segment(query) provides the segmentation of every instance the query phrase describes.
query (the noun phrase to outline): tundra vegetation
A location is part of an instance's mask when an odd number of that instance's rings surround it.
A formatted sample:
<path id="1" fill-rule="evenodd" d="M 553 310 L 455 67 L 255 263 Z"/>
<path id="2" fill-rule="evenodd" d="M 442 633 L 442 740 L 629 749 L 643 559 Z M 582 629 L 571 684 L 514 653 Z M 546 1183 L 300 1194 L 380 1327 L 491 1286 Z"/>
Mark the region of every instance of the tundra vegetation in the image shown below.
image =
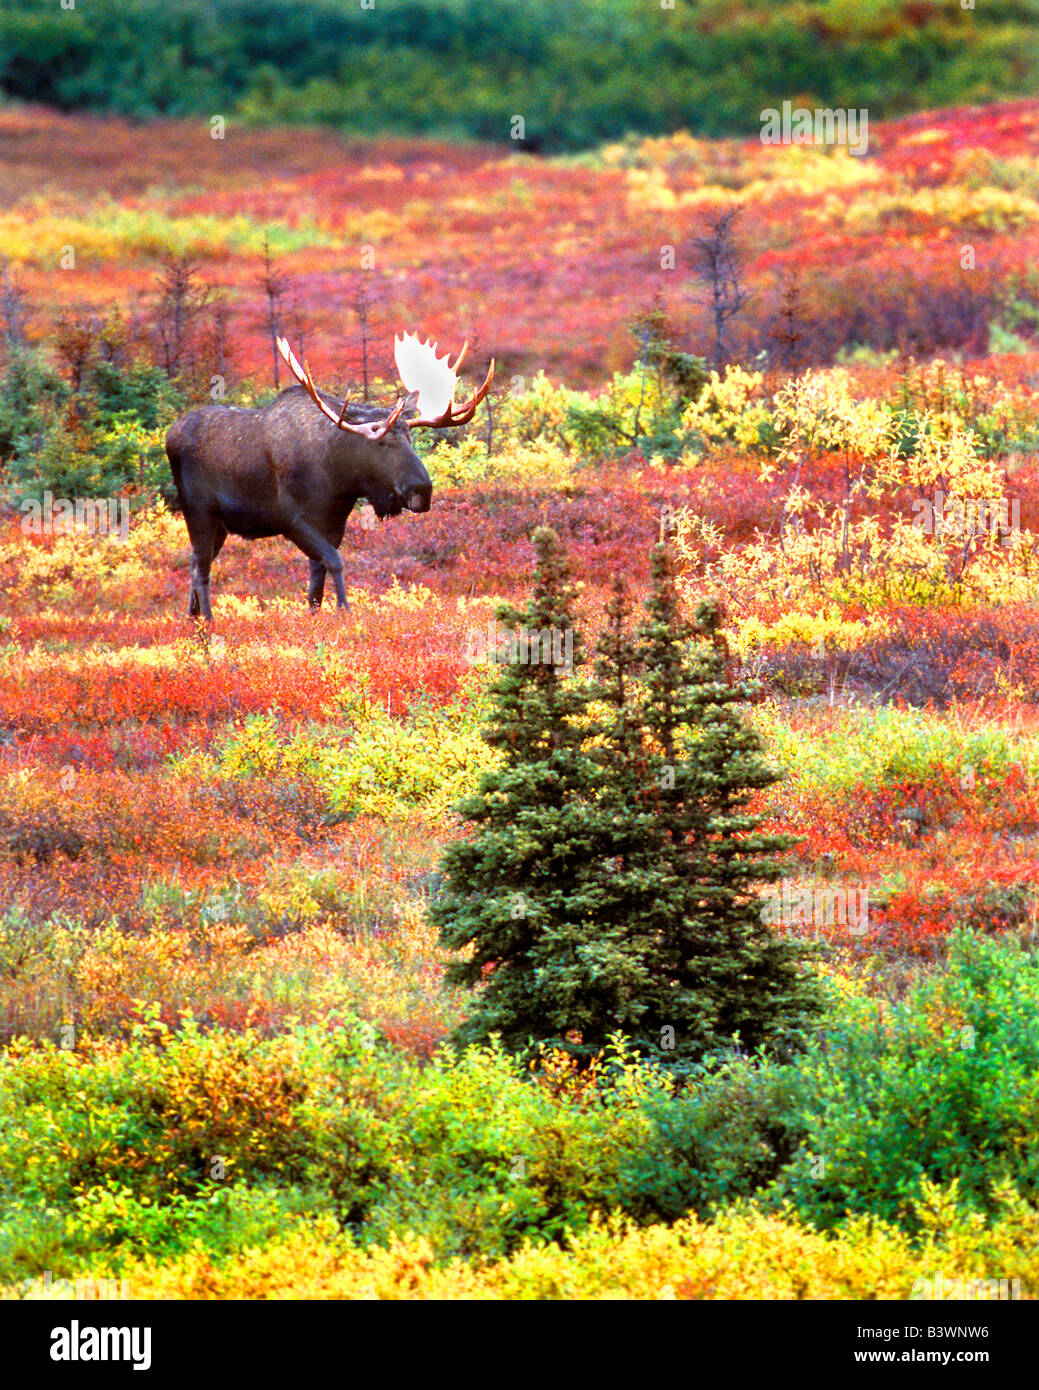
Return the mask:
<path id="1" fill-rule="evenodd" d="M 601 147 L 566 165 L 444 146 L 375 142 L 349 161 L 331 134 L 237 132 L 226 148 L 176 124 L 157 134 L 103 121 L 113 200 L 99 204 L 64 117 L 21 108 L 0 111 L 13 150 L 0 215 L 0 459 L 6 511 L 0 553 L 0 1279 L 5 1297 L 30 1297 L 39 1279 L 129 1279 L 134 1297 L 909 1297 L 916 1280 L 1019 1279 L 1023 1297 L 1039 1289 L 1039 958 L 1039 474 L 1036 102 L 878 124 L 875 158 L 673 136 Z M 466 392 L 499 367 L 481 412 L 461 430 L 414 435 L 435 499 L 428 513 L 353 511 L 341 550 L 348 611 L 306 609 L 301 555 L 286 538 L 226 541 L 211 626 L 183 616 L 191 556 L 162 443 L 174 418 L 213 402 L 214 377 L 238 408 L 269 403 L 273 334 L 284 333 L 330 390 L 389 405 L 392 334 L 405 328 L 472 345 Z M 712 372 L 713 330 L 684 247 L 735 200 L 749 300 L 726 324 L 729 360 Z M 526 910 L 546 913 L 561 945 L 537 964 L 553 1031 L 527 1047 L 520 915 L 485 914 L 462 890 L 492 883 L 495 854 Z M 651 924 L 660 900 L 705 961 L 696 1016 L 719 1021 L 685 1050 L 659 1045 L 675 1006 L 676 942 Z M 571 623 L 573 669 L 477 661 L 487 628 Z M 128 539 L 22 525 L 53 499 L 120 497 L 132 506 Z M 721 872 L 711 829 L 752 839 L 758 916 Z M 731 950 L 770 964 L 764 1003 L 708 949 L 726 929 Z M 363 335 L 344 258 L 374 245 Z M 533 847 L 510 843 L 491 817 L 499 796 L 523 811 Z M 535 872 L 553 816 L 560 881 Z M 482 260 L 492 225 L 501 272 Z"/>

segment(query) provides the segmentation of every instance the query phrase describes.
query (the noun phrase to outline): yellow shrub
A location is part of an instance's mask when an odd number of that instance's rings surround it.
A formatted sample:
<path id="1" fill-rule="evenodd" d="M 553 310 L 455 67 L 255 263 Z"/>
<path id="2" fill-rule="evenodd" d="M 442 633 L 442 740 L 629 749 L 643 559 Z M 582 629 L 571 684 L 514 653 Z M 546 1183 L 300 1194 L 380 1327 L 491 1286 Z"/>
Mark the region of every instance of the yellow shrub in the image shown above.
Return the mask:
<path id="1" fill-rule="evenodd" d="M 528 387 L 522 378 L 513 378 L 514 388 L 501 407 L 499 421 L 502 428 L 512 437 L 525 442 L 546 438 L 560 444 L 564 443 L 562 430 L 573 393 L 565 387 L 555 385 L 539 370 Z"/>
<path id="2" fill-rule="evenodd" d="M 724 378 L 712 370 L 709 382 L 697 400 L 687 407 L 682 419 L 683 428 L 700 432 L 709 446 L 732 444 L 747 450 L 758 448 L 761 428 L 769 422 L 770 412 L 764 398 L 762 373 L 747 372 L 737 365 L 726 366 Z"/>
<path id="3" fill-rule="evenodd" d="M 775 398 L 775 418 L 785 435 L 778 461 L 792 467 L 811 457 L 838 454 L 845 476 L 845 495 L 838 503 L 817 502 L 800 483 L 789 486 L 776 534 L 761 536 L 741 551 L 725 550 L 713 567 L 713 576 L 739 604 L 769 600 L 787 605 L 822 596 L 877 605 L 899 602 L 1006 602 L 1033 597 L 1039 582 L 1039 552 L 1032 532 L 1001 530 L 1005 477 L 996 460 L 978 455 L 973 435 L 951 417 L 940 431 L 931 430 L 931 416 L 922 414 L 918 441 L 908 456 L 899 445 L 897 418 L 878 402 L 857 400 L 851 393 L 849 374 L 842 368 L 808 373 L 780 389 Z M 862 513 L 861 502 L 877 504 L 903 489 L 918 496 L 911 509 L 883 521 L 877 510 Z M 990 524 L 967 534 L 949 521 L 961 503 L 984 509 Z M 767 461 L 760 467 L 761 480 L 770 481 L 777 465 Z M 939 493 L 944 496 L 941 509 L 934 505 Z"/>
<path id="4" fill-rule="evenodd" d="M 956 1298 L 956 1280 L 1019 1279 L 1021 1297 L 1034 1297 L 1039 1283 L 1039 1214 L 1007 1189 L 1001 1192 L 1005 1213 L 988 1229 L 980 1217 L 957 1214 L 954 1195 L 926 1184 L 925 1238 L 915 1247 L 906 1235 L 874 1219 L 857 1218 L 829 1237 L 791 1218 L 733 1209 L 709 1225 L 692 1216 L 673 1225 L 638 1228 L 617 1218 L 594 1224 L 567 1245 L 526 1246 L 510 1258 L 481 1267 L 456 1260 L 438 1269 L 426 1240 L 404 1233 L 385 1248 L 360 1252 L 325 1219 L 263 1250 L 249 1249 L 218 1265 L 200 1248 L 165 1266 L 145 1261 L 124 1271 L 137 1298 L 574 1299 L 874 1299 L 907 1300 L 929 1297 L 922 1286 L 942 1274 L 947 1297 Z"/>
<path id="5" fill-rule="evenodd" d="M 31 592 L 38 598 L 61 598 L 74 582 L 76 595 L 96 588 L 95 605 L 103 607 L 135 590 L 140 581 L 155 570 L 157 564 L 170 559 L 187 541 L 182 521 L 170 513 L 160 501 L 150 507 L 132 511 L 125 542 L 117 533 L 97 537 L 83 530 L 57 534 L 41 545 L 29 537 L 0 547 L 0 567 L 10 567 L 9 593 L 17 597 Z"/>
<path id="6" fill-rule="evenodd" d="M 859 620 L 844 619 L 836 608 L 830 607 L 816 613 L 792 612 L 784 614 L 772 622 L 764 622 L 752 614 L 739 621 L 733 628 L 729 638 L 730 646 L 742 656 L 747 656 L 765 647 L 783 648 L 795 642 L 803 642 L 817 652 L 850 651 L 884 635 L 889 628 L 882 616 Z"/>
<path id="7" fill-rule="evenodd" d="M 435 485 L 462 485 L 477 482 L 507 483 L 540 486 L 560 486 L 569 482 L 573 473 L 573 460 L 561 447 L 545 439 L 527 443 L 513 442 L 500 452 L 489 456 L 485 441 L 470 436 L 454 446 L 447 441 L 440 441 L 426 458 L 425 463 Z"/>
<path id="8" fill-rule="evenodd" d="M 475 722 L 445 710 L 406 725 L 389 719 L 370 722 L 358 730 L 348 749 L 325 765 L 323 775 L 334 809 L 376 816 L 389 820 L 416 815 L 443 817 L 461 797 L 471 793 L 481 772 L 495 766 L 498 757 L 483 740 Z"/>
<path id="9" fill-rule="evenodd" d="M 67 247 L 73 249 L 77 262 L 122 260 L 129 256 L 159 257 L 164 254 L 207 256 L 230 250 L 259 250 L 266 232 L 272 252 L 289 252 L 314 244 L 331 246 L 344 244 L 328 231 L 305 219 L 294 227 L 276 223 L 259 225 L 242 214 L 225 217 L 215 215 L 169 216 L 153 209 L 127 207 L 111 202 L 84 213 L 61 213 L 47 210 L 46 205 L 0 214 L 0 255 L 14 261 L 56 266 Z"/>
<path id="10" fill-rule="evenodd" d="M 969 188 L 959 185 L 943 185 L 938 187 L 888 194 L 871 194 L 869 198 L 853 203 L 846 211 L 846 226 L 856 232 L 881 230 L 890 221 L 918 215 L 929 217 L 944 226 L 996 232 L 1018 231 L 1039 221 L 1039 203 L 1024 194 L 991 187 Z"/>

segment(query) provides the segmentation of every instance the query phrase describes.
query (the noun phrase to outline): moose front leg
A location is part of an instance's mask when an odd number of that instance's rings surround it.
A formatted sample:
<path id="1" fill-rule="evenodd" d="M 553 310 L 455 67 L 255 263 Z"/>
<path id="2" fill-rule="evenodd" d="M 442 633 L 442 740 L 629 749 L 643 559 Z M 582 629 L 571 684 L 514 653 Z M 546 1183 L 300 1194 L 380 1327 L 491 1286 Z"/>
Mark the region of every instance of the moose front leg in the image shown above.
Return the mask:
<path id="1" fill-rule="evenodd" d="M 344 610 L 349 608 L 343 574 L 343 561 L 338 549 L 305 520 L 297 519 L 283 533 L 306 554 L 311 562 L 309 596 L 312 603 L 316 591 L 319 603 L 323 594 L 324 576 L 317 580 L 316 567 L 330 574 L 335 586 L 338 609 Z"/>
<path id="2" fill-rule="evenodd" d="M 310 574 L 308 592 L 308 601 L 311 608 L 320 608 L 322 604 L 327 570 L 322 561 L 311 558 L 309 562 L 309 568 Z"/>

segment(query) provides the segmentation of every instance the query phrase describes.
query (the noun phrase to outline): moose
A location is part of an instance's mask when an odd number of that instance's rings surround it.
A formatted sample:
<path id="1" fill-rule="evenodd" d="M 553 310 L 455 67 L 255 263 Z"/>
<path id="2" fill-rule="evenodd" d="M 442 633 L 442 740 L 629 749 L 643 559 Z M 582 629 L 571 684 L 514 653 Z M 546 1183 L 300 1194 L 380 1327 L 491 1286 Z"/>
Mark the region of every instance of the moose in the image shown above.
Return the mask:
<path id="1" fill-rule="evenodd" d="M 349 514 L 361 497 L 367 498 L 380 520 L 408 509 L 419 514 L 430 510 L 433 484 L 411 442 L 410 431 L 420 426 L 440 428 L 468 423 L 489 391 L 495 373 L 493 360 L 481 386 L 462 404 L 455 403 L 458 370 L 469 346 L 466 341 L 452 366 L 449 353 L 438 358 L 435 345 L 408 332 L 393 341 L 395 362 L 406 391 L 391 409 L 339 400 L 317 389 L 306 363 L 299 363 L 285 338 L 277 338 L 278 349 L 299 384 L 285 389 L 268 406 L 257 409 L 218 405 L 196 409 L 179 418 L 167 432 L 165 446 L 193 551 L 188 615 L 212 621 L 209 571 L 229 532 L 250 539 L 281 535 L 293 542 L 310 560 L 309 605 L 320 608 L 327 573 L 333 577 L 338 609 L 348 608 L 340 548 Z"/>

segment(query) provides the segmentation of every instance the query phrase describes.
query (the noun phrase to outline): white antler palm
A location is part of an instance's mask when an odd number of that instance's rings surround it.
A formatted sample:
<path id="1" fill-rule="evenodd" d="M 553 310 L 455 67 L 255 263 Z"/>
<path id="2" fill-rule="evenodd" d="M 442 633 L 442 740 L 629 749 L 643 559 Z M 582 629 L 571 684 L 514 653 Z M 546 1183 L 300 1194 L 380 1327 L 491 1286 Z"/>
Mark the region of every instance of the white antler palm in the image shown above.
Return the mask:
<path id="1" fill-rule="evenodd" d="M 405 332 L 402 338 L 394 337 L 394 355 L 399 375 L 409 393 L 418 393 L 418 416 L 410 421 L 410 425 L 440 425 L 461 424 L 472 418 L 477 405 L 486 395 L 493 378 L 494 366 L 492 362 L 483 385 L 463 405 L 457 405 L 454 400 L 459 368 L 469 345 L 464 343 L 452 367 L 447 352 L 442 358 L 437 356 L 435 343 L 421 343 L 416 334 Z"/>

